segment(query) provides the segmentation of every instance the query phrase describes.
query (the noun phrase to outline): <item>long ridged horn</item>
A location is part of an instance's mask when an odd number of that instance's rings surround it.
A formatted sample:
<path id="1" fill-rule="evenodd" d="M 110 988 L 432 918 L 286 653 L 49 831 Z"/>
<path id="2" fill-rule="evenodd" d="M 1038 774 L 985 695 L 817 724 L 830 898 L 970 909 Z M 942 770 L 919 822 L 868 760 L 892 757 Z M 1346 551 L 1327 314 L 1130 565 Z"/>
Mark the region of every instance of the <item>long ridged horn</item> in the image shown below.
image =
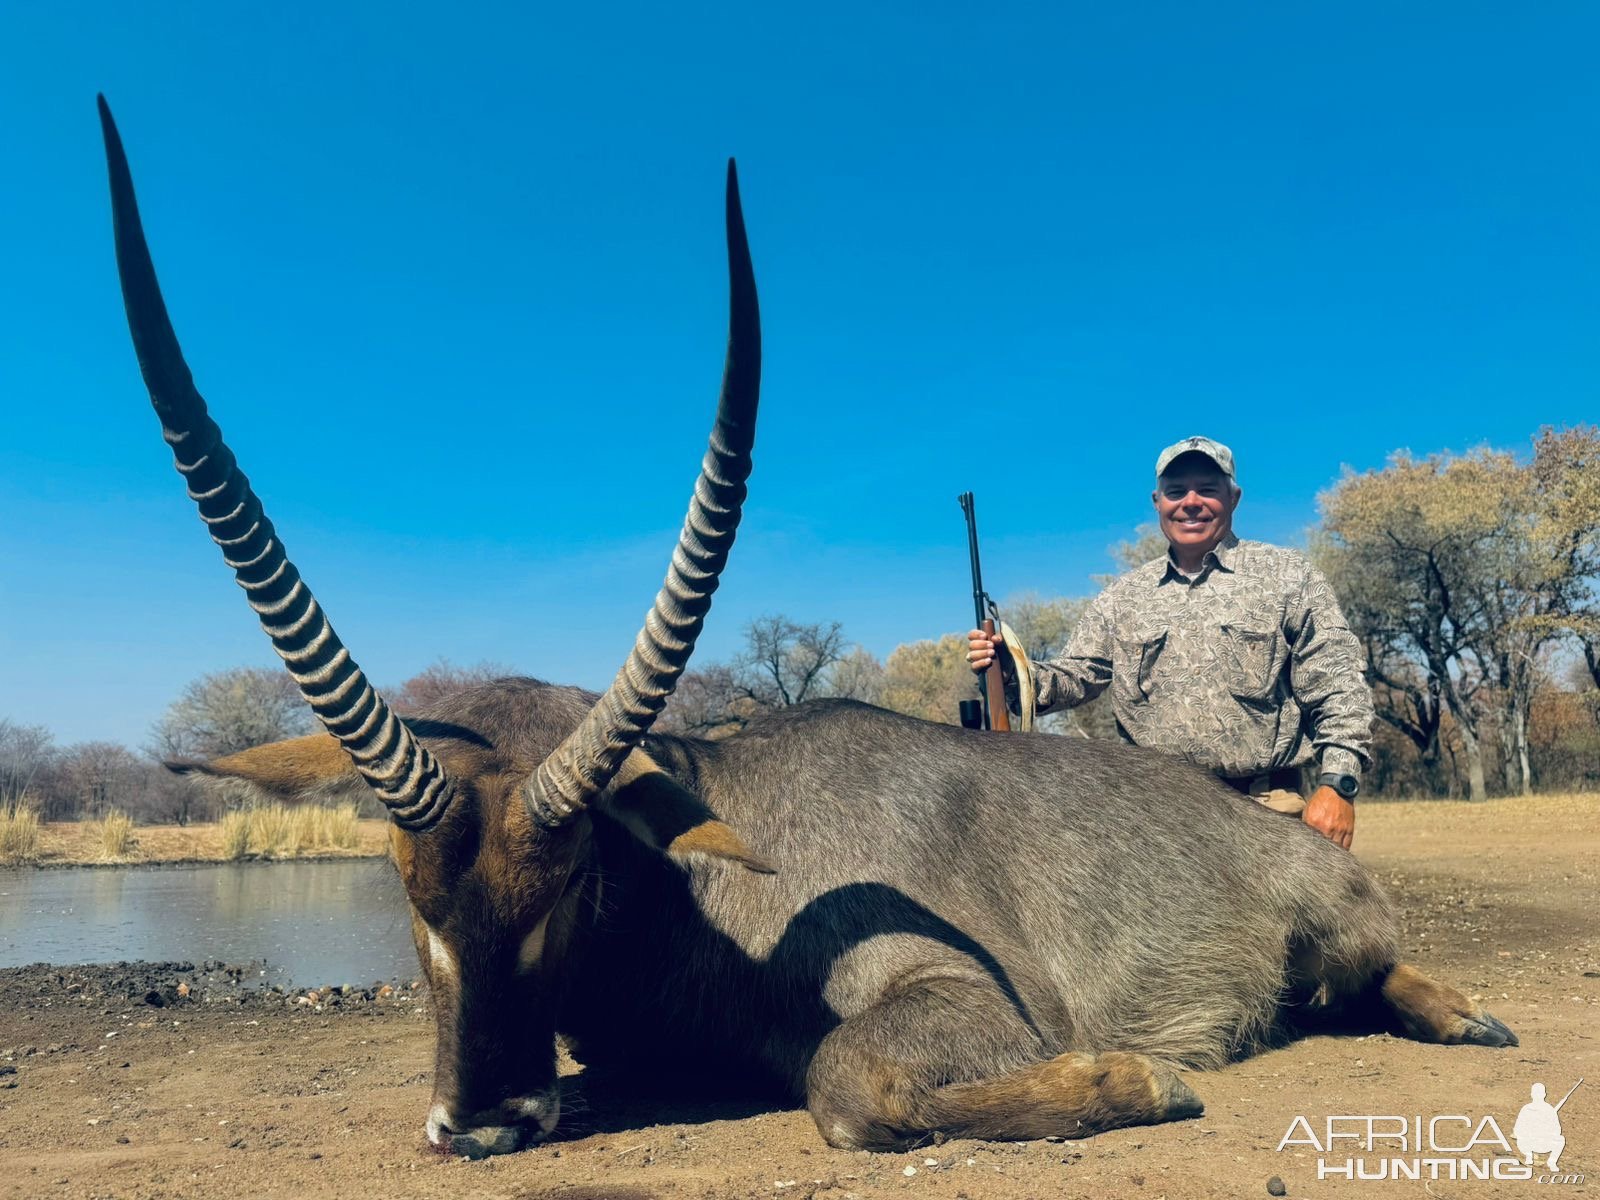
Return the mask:
<path id="1" fill-rule="evenodd" d="M 107 154 L 118 269 L 133 343 L 150 397 L 191 499 L 301 692 L 326 729 L 338 739 L 360 773 L 402 829 L 417 832 L 433 827 L 449 805 L 453 790 L 440 765 L 390 710 L 343 646 L 286 552 L 193 382 L 169 318 L 143 232 L 126 157 L 113 119 L 103 96 L 98 101 Z"/>
<path id="2" fill-rule="evenodd" d="M 622 669 L 579 726 L 539 767 L 523 793 L 531 813 L 542 825 L 556 826 L 571 818 L 603 790 L 657 717 L 689 660 L 735 537 L 751 466 L 760 384 L 760 323 L 754 276 L 744 227 L 734 162 L 730 159 L 727 178 L 726 215 L 730 287 L 730 323 L 724 374 L 715 425 L 667 577 Z"/>

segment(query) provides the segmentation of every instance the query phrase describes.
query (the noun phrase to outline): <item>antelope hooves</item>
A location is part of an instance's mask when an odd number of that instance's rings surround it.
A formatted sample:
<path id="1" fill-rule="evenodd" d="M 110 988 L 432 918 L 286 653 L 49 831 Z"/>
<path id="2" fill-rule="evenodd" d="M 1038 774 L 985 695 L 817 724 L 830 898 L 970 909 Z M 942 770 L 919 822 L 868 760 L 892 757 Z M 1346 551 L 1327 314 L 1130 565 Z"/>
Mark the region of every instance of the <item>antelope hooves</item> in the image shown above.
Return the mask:
<path id="1" fill-rule="evenodd" d="M 1204 1105 L 1200 1098 L 1176 1073 L 1158 1068 L 1155 1074 L 1158 1085 L 1164 1085 L 1164 1117 L 1168 1120 L 1180 1120 L 1200 1116 L 1204 1111 Z"/>
<path id="2" fill-rule="evenodd" d="M 1519 1040 L 1515 1033 L 1502 1022 L 1484 1011 L 1476 1015 L 1463 1017 L 1459 1039 L 1462 1043 L 1499 1048 L 1519 1046 Z"/>

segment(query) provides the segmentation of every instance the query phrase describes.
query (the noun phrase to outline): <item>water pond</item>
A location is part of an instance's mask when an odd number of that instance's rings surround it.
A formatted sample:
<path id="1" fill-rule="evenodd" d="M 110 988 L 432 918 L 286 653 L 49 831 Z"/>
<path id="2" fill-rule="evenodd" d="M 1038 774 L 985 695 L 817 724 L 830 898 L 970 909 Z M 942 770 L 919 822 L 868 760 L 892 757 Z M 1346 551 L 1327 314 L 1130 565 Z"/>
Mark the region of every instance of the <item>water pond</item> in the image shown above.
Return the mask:
<path id="1" fill-rule="evenodd" d="M 266 981 L 314 986 L 327 983 L 366 985 L 378 980 L 409 979 L 418 975 L 403 890 L 392 866 L 384 859 L 115 868 L 0 868 L 0 968 L 36 963 L 71 964 L 140 960 L 244 963 L 265 960 Z"/>

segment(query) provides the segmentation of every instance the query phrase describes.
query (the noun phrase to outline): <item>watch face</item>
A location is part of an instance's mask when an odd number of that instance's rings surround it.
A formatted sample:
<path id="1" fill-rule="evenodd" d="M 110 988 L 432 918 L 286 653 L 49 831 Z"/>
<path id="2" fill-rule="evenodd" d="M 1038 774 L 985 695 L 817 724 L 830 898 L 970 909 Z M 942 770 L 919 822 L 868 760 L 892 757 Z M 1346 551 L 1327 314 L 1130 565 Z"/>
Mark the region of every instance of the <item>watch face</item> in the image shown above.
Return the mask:
<path id="1" fill-rule="evenodd" d="M 1348 800 L 1354 799 L 1358 793 L 1360 788 L 1359 778 L 1349 774 L 1326 774 L 1319 779 L 1319 783 L 1332 787 L 1344 798 Z"/>

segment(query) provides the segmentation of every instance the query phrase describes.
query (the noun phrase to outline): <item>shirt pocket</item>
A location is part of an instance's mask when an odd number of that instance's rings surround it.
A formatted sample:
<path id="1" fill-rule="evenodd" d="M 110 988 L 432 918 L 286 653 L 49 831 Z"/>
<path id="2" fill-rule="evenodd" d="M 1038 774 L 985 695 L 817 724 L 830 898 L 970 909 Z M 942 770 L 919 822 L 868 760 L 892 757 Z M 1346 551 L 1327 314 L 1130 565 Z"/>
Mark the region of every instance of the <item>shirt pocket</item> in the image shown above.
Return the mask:
<path id="1" fill-rule="evenodd" d="M 1115 635 L 1115 657 L 1113 661 L 1113 696 L 1127 702 L 1140 704 L 1148 702 L 1155 665 L 1164 647 L 1167 637 L 1165 629 L 1144 632 L 1132 631 L 1127 635 Z"/>
<path id="2" fill-rule="evenodd" d="M 1280 652 L 1281 640 L 1276 631 L 1252 625 L 1222 624 L 1220 631 L 1219 658 L 1230 693 L 1241 700 L 1264 700 L 1273 692 L 1282 665 Z"/>

